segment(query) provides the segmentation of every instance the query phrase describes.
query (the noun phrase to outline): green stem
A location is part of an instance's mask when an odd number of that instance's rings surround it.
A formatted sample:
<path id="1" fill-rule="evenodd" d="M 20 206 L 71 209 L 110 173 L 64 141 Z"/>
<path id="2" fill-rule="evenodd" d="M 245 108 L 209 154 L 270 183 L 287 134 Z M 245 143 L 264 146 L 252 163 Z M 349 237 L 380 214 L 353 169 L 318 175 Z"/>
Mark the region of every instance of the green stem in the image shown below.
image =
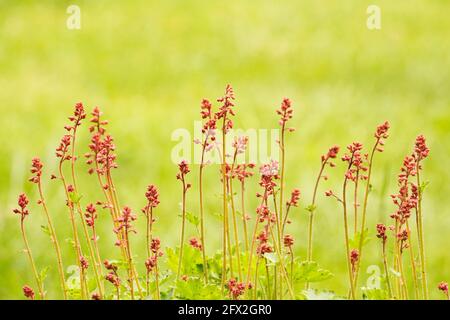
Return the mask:
<path id="1" fill-rule="evenodd" d="M 420 257 L 421 263 L 422 279 L 423 299 L 427 300 L 429 295 L 428 294 L 426 266 L 425 251 L 423 229 L 422 203 L 422 189 L 420 175 L 420 161 L 417 161 L 417 165 L 416 169 L 417 173 L 416 176 L 417 180 L 418 196 L 418 200 L 417 215 L 419 239 L 420 239 L 419 244 Z"/>
<path id="2" fill-rule="evenodd" d="M 45 296 L 41 279 L 37 271 L 37 270 L 29 245 L 26 235 L 24 225 L 24 217 L 22 217 L 20 223 L 21 227 L 21 231 L 24 243 L 26 248 L 26 252 L 30 262 L 33 272 L 40 296 L 42 300 L 46 297 Z"/>
<path id="3" fill-rule="evenodd" d="M 40 181 L 39 181 L 38 185 L 38 189 L 40 197 L 41 202 L 43 206 L 44 212 L 46 216 L 50 233 L 51 239 L 56 253 L 58 270 L 62 290 L 64 299 L 67 299 L 67 291 L 65 281 L 64 270 L 60 248 L 59 243 L 57 239 L 56 233 L 50 216 L 48 210 L 44 197 Z"/>

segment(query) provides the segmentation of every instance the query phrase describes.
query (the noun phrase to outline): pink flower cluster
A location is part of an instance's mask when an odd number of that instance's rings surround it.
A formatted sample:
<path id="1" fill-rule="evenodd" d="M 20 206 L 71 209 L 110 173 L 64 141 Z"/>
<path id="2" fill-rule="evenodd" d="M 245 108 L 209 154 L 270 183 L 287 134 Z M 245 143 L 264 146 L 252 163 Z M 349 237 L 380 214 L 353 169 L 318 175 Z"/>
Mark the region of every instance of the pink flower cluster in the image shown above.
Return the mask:
<path id="1" fill-rule="evenodd" d="M 235 300 L 239 299 L 239 297 L 245 293 L 245 291 L 246 287 L 244 283 L 240 282 L 233 278 L 231 278 L 227 283 L 227 287 L 229 291 L 230 297 Z"/>
<path id="2" fill-rule="evenodd" d="M 161 246 L 160 239 L 158 238 L 153 238 L 151 242 L 151 243 L 150 247 L 153 254 L 151 257 L 147 258 L 145 262 L 145 266 L 147 270 L 149 273 L 156 269 L 156 268 L 158 264 L 158 258 L 163 256 L 163 252 L 160 250 Z"/>
<path id="3" fill-rule="evenodd" d="M 13 213 L 21 215 L 22 221 L 28 214 L 29 216 L 29 211 L 27 208 L 29 201 L 27 197 L 24 193 L 23 193 L 19 195 L 18 200 L 18 204 L 19 208 L 13 209 Z"/>
<path id="4" fill-rule="evenodd" d="M 342 158 L 343 161 L 348 163 L 348 169 L 346 173 L 345 172 L 345 177 L 350 180 L 356 182 L 357 179 L 363 179 L 364 181 L 368 176 L 361 174 L 369 169 L 364 165 L 364 160 L 367 160 L 367 154 L 362 155 L 361 152 L 363 145 L 358 142 L 354 142 L 347 147 L 349 154 L 345 154 Z"/>
<path id="5" fill-rule="evenodd" d="M 90 227 L 94 227 L 95 223 L 96 218 L 97 220 L 97 215 L 95 206 L 91 203 L 86 206 L 85 218 L 86 224 Z"/>
<path id="6" fill-rule="evenodd" d="M 43 164 L 39 158 L 36 157 L 32 159 L 32 166 L 30 170 L 33 176 L 29 178 L 29 181 L 36 184 L 39 184 L 41 180 Z"/>
<path id="7" fill-rule="evenodd" d="M 201 242 L 198 238 L 194 237 L 192 237 L 189 241 L 189 243 L 193 248 L 198 250 L 200 251 L 202 250 L 202 246 Z"/>
<path id="8" fill-rule="evenodd" d="M 223 129 L 225 133 L 229 131 L 229 130 L 233 128 L 233 122 L 232 120 L 228 118 L 228 115 L 234 116 L 236 114 L 235 113 L 233 109 L 235 97 L 233 89 L 231 85 L 227 85 L 225 91 L 225 95 L 222 97 L 217 99 L 217 102 L 223 103 L 221 104 L 223 105 L 219 107 L 219 111 L 215 114 L 216 119 L 218 120 L 223 119 L 224 123 Z"/>
<path id="9" fill-rule="evenodd" d="M 280 109 L 277 109 L 276 112 L 280 116 L 279 125 L 282 126 L 283 130 L 285 129 L 285 126 L 288 120 L 290 120 L 293 116 L 293 109 L 291 105 L 291 101 L 287 98 L 284 98 L 281 104 L 281 105 Z M 287 130 L 292 131 L 294 129 L 290 128 Z"/>

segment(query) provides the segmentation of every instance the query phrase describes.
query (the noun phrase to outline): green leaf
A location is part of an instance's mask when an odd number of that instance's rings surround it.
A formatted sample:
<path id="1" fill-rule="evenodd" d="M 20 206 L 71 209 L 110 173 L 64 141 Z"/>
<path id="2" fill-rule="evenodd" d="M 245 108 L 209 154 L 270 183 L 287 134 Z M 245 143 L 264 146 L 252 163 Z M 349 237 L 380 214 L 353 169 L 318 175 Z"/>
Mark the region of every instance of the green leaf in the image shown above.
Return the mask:
<path id="1" fill-rule="evenodd" d="M 181 280 L 177 281 L 177 289 L 174 291 L 178 299 L 192 300 L 196 300 L 215 299 L 221 299 L 222 297 L 221 290 L 219 286 L 211 284 L 205 285 L 203 279 L 190 277 L 187 281 Z"/>
<path id="2" fill-rule="evenodd" d="M 47 266 L 41 270 L 40 273 L 39 277 L 42 283 L 43 282 L 44 282 L 48 274 L 49 267 Z"/>
<path id="3" fill-rule="evenodd" d="M 188 245 L 184 245 L 183 255 L 181 264 L 182 268 L 181 269 L 182 274 L 185 274 L 190 276 L 195 275 L 201 275 L 203 271 L 203 264 L 201 254 L 199 250 L 192 247 Z M 178 269 L 179 257 L 179 249 L 178 247 L 175 249 L 171 248 L 167 248 L 166 252 L 167 258 L 166 262 L 168 267 L 172 272 L 177 273 Z"/>
<path id="4" fill-rule="evenodd" d="M 186 212 L 186 218 L 188 222 L 189 222 L 193 225 L 197 227 L 198 227 L 200 223 L 200 219 L 195 215 L 189 212 Z"/>
<path id="5" fill-rule="evenodd" d="M 42 225 L 41 226 L 41 230 L 46 234 L 50 236 L 51 234 L 51 233 L 48 226 Z"/>
<path id="6" fill-rule="evenodd" d="M 357 232 L 353 238 L 349 240 L 349 244 L 351 248 L 359 248 L 361 237 L 361 232 Z M 366 228 L 364 231 L 362 246 L 364 247 L 371 239 L 369 232 L 370 231 Z"/>
<path id="7" fill-rule="evenodd" d="M 379 288 L 371 288 L 363 287 L 361 288 L 363 295 L 363 299 L 368 300 L 384 300 L 388 299 L 388 295 L 387 291 Z"/>
<path id="8" fill-rule="evenodd" d="M 419 188 L 420 192 L 422 193 L 429 184 L 431 182 L 427 181 L 423 181 L 425 182 L 422 182 Z"/>
<path id="9" fill-rule="evenodd" d="M 301 282 L 318 282 L 326 280 L 334 276 L 331 272 L 325 269 L 320 268 L 317 262 L 311 261 L 306 261 L 298 262 L 297 260 L 294 264 L 294 272 L 293 277 L 294 281 Z"/>
<path id="10" fill-rule="evenodd" d="M 316 210 L 316 206 L 311 204 L 312 205 L 307 206 L 305 209 L 309 212 L 311 213 L 315 211 Z"/>
<path id="11" fill-rule="evenodd" d="M 72 203 L 77 204 L 79 203 L 82 197 L 82 195 L 79 195 L 75 192 L 70 192 L 69 195 L 69 197 Z"/>

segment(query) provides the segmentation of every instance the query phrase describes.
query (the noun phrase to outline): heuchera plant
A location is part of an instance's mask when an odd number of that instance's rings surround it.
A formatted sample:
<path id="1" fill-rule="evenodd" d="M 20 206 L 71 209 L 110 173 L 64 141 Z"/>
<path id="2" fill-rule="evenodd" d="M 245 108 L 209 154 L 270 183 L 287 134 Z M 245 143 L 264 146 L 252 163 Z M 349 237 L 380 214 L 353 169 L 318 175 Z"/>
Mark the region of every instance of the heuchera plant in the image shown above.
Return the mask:
<path id="1" fill-rule="evenodd" d="M 119 203 L 119 193 L 113 178 L 113 171 L 118 168 L 114 139 L 107 131 L 108 122 L 98 107 L 92 109 L 89 128 L 90 140 L 85 158 L 88 172 L 95 179 L 103 199 L 94 199 L 81 195 L 77 181 L 78 151 L 77 135 L 87 117 L 84 105 L 77 102 L 56 151 L 58 161 L 57 174 L 50 174 L 50 179 L 60 181 L 71 226 L 75 261 L 63 261 L 57 233 L 44 194 L 42 183 L 44 165 L 38 157 L 32 159 L 30 182 L 37 186 L 38 202 L 47 221 L 46 229 L 53 246 L 63 299 L 251 299 L 290 299 L 335 298 L 335 294 L 311 289 L 312 283 L 326 280 L 334 275 L 313 261 L 314 225 L 320 193 L 320 182 L 327 179 L 326 170 L 335 167 L 340 148 L 334 144 L 320 159 L 320 166 L 312 191 L 312 200 L 306 207 L 308 214 L 307 234 L 304 239 L 305 253 L 295 250 L 294 246 L 300 241 L 287 232 L 296 218 L 291 212 L 300 206 L 301 192 L 297 187 L 286 196 L 288 136 L 295 129 L 288 126 L 295 112 L 291 100 L 284 98 L 276 112 L 281 135 L 279 140 L 280 162 L 272 160 L 259 166 L 259 177 L 254 179 L 256 164 L 237 160 L 246 153 L 249 141 L 247 136 L 232 136 L 233 120 L 236 115 L 235 94 L 231 86 L 227 85 L 223 96 L 217 99 L 216 110 L 210 100 L 203 99 L 200 106 L 200 114 L 203 121 L 202 138 L 194 141 L 201 146 L 201 157 L 198 180 L 190 177 L 191 166 L 185 159 L 179 163 L 176 177 L 181 187 L 181 212 L 180 245 L 175 248 L 163 248 L 154 231 L 160 196 L 157 186 L 150 184 L 143 193 L 144 206 L 141 210 L 145 222 L 145 230 L 138 230 L 135 223 L 140 218 L 130 207 Z M 369 229 L 366 225 L 375 155 L 382 152 L 390 127 L 387 121 L 376 127 L 373 146 L 366 152 L 362 143 L 354 142 L 347 146 L 347 152 L 342 157 L 345 172 L 343 176 L 341 194 L 328 190 L 324 195 L 334 198 L 342 209 L 344 235 L 342 260 L 348 265 L 348 295 L 343 298 L 428 299 L 428 293 L 422 205 L 425 186 L 421 179 L 423 163 L 430 153 L 424 136 L 418 135 L 412 153 L 404 158 L 397 180 L 398 192 L 391 196 L 395 210 L 390 216 L 392 225 L 376 224 L 375 232 L 381 243 L 380 260 L 384 268 L 383 288 L 376 289 L 359 288 L 358 276 L 363 258 L 363 251 Z M 221 201 L 221 249 L 211 256 L 207 256 L 205 230 L 209 226 L 206 218 L 204 178 L 205 174 L 215 175 L 222 188 Z M 18 207 L 12 211 L 20 217 L 20 228 L 27 256 L 31 266 L 37 292 L 28 284 L 22 287 L 24 296 L 29 299 L 46 299 L 44 272 L 40 273 L 35 263 L 25 230 L 25 220 L 30 214 L 28 197 L 23 193 L 18 196 Z M 110 212 L 117 254 L 100 251 L 99 212 Z M 188 212 L 187 193 L 192 185 L 197 180 L 199 208 L 198 215 Z M 206 155 L 214 150 L 220 155 L 221 162 L 219 174 L 204 169 L 210 164 Z M 252 182 L 258 187 L 256 208 L 247 211 L 247 186 Z M 145 234 L 146 253 L 140 255 L 133 254 L 133 243 L 141 234 Z M 64 266 L 76 263 L 78 281 L 71 281 L 66 276 Z M 197 226 L 198 236 L 186 236 L 187 222 Z M 449 299 L 448 284 L 442 281 L 437 287 Z M 405 272 L 405 263 L 409 263 L 412 271 L 409 277 Z M 414 260 L 415 249 L 418 253 L 419 261 Z M 404 256 L 409 251 L 409 262 Z"/>

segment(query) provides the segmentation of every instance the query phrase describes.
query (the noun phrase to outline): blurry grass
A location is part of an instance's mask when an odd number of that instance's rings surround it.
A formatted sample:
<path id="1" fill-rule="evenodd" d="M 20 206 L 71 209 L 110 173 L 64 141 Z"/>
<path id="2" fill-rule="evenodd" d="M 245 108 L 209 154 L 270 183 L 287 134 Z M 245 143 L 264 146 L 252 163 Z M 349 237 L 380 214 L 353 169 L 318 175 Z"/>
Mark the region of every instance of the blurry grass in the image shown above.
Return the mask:
<path id="1" fill-rule="evenodd" d="M 383 120 L 391 121 L 392 130 L 385 152 L 377 157 L 368 224 L 371 229 L 376 222 L 386 221 L 393 208 L 387 195 L 394 191 L 396 175 L 403 156 L 411 150 L 414 137 L 420 133 L 426 134 L 432 151 L 426 163 L 424 176 L 430 181 L 425 200 L 425 217 L 429 278 L 432 297 L 440 297 L 434 288 L 438 281 L 450 279 L 450 256 L 443 245 L 449 241 L 450 228 L 448 170 L 450 143 L 450 62 L 448 39 L 450 35 L 449 2 L 434 0 L 416 0 L 407 2 L 377 1 L 382 10 L 382 31 L 370 31 L 365 27 L 366 9 L 371 1 L 269 1 L 228 3 L 217 1 L 129 1 L 126 5 L 108 1 L 77 1 L 82 13 L 82 30 L 68 31 L 65 26 L 67 1 L 0 1 L 0 258 L 0 298 L 20 298 L 22 284 L 33 283 L 26 259 L 18 252 L 22 249 L 17 220 L 10 212 L 20 191 L 34 192 L 27 183 L 29 160 L 37 154 L 46 162 L 47 175 L 54 167 L 53 150 L 63 132 L 62 127 L 75 102 L 82 101 L 89 106 L 100 106 L 111 123 L 110 129 L 116 140 L 120 169 L 115 173 L 122 204 L 130 204 L 137 213 L 144 204 L 143 194 L 147 183 L 155 183 L 160 187 L 161 199 L 156 230 L 166 246 L 178 243 L 179 184 L 175 180 L 176 166 L 170 162 L 171 131 L 184 126 L 192 131 L 193 121 L 198 118 L 200 101 L 204 96 L 213 99 L 221 94 L 226 83 L 233 84 L 238 98 L 236 125 L 243 128 L 276 128 L 275 109 L 285 95 L 295 102 L 296 113 L 292 124 L 298 129 L 288 140 L 288 188 L 301 187 L 304 207 L 311 197 L 311 187 L 318 168 L 319 157 L 332 143 L 344 146 L 354 140 L 371 144 L 374 127 Z M 345 295 L 347 288 L 340 210 L 331 200 L 320 197 L 319 204 L 314 254 L 320 264 L 334 272 L 336 277 L 319 286 Z M 27 225 L 34 253 L 40 266 L 52 265 L 47 285 L 51 298 L 59 290 L 50 243 L 39 227 L 44 221 L 41 211 L 35 206 Z M 220 247 L 213 213 L 221 210 L 214 194 L 220 192 L 217 178 L 218 167 L 209 167 L 207 171 L 209 221 L 212 225 L 207 231 L 210 252 Z M 54 181 L 45 188 L 61 241 L 70 234 L 62 193 Z M 296 239 L 298 256 L 304 256 L 306 239 L 306 210 L 300 208 L 292 214 L 294 222 L 289 229 Z M 102 256 L 115 256 L 108 213 L 102 215 Z M 96 189 L 96 181 L 83 172 L 79 179 L 87 201 L 94 201 L 101 196 Z M 372 241 L 366 251 L 366 264 L 380 264 L 378 242 Z M 321 188 L 339 188 L 343 169 L 340 165 Z M 197 197 L 194 189 L 189 196 L 189 211 L 197 212 Z M 74 261 L 69 245 L 65 243 L 62 250 L 68 261 Z M 143 252 L 143 238 L 135 237 L 134 242 Z M 248 201 L 248 210 L 251 214 L 256 204 Z M 85 130 L 82 142 L 86 151 L 87 135 Z M 255 193 L 255 188 L 249 190 L 250 198 Z"/>

